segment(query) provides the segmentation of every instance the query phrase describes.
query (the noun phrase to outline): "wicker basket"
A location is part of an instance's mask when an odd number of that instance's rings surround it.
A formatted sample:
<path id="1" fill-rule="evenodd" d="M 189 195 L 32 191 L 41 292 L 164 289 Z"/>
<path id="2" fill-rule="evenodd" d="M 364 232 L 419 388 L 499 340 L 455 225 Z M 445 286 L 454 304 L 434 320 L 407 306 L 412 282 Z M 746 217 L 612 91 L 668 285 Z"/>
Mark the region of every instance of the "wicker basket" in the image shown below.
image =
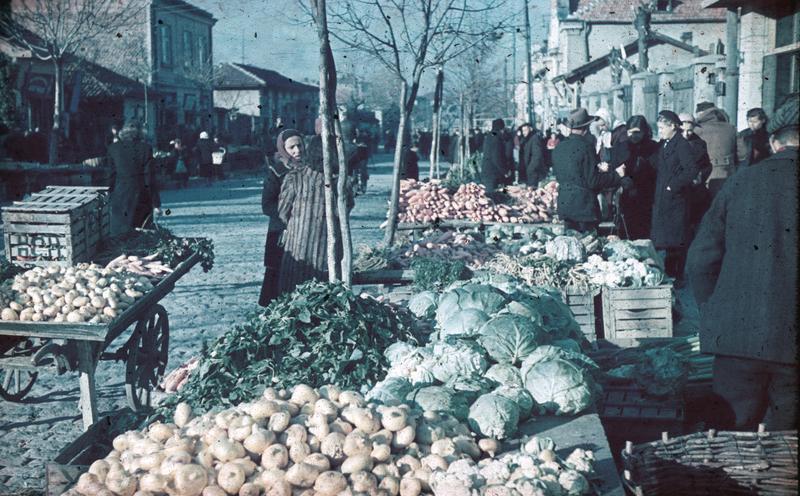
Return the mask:
<path id="1" fill-rule="evenodd" d="M 670 439 L 665 432 L 659 441 L 634 446 L 628 442 L 622 454 L 625 484 L 636 496 L 675 495 L 689 496 L 700 495 L 797 495 L 798 491 L 797 431 L 766 432 L 762 424 L 757 432 L 717 432 L 713 430 Z"/>

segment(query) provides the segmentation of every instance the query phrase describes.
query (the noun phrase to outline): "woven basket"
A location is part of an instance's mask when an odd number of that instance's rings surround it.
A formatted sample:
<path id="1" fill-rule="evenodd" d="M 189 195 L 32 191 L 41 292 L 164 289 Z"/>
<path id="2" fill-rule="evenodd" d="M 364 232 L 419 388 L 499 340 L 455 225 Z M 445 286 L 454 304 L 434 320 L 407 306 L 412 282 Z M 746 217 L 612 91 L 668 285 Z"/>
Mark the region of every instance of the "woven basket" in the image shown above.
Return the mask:
<path id="1" fill-rule="evenodd" d="M 677 495 L 687 496 L 702 495 L 798 495 L 798 470 L 797 431 L 766 432 L 762 424 L 757 432 L 717 432 L 713 430 L 670 439 L 665 432 L 659 441 L 634 446 L 628 442 L 622 454 L 625 484 L 636 496 Z"/>

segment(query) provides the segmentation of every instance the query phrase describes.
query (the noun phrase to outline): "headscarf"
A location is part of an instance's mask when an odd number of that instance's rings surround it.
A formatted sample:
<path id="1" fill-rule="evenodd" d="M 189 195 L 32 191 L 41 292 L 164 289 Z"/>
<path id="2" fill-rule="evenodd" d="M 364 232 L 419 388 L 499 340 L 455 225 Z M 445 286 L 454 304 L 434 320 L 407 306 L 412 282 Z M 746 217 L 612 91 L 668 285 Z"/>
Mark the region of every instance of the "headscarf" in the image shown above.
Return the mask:
<path id="1" fill-rule="evenodd" d="M 278 157 L 287 166 L 295 160 L 288 153 L 285 147 L 285 144 L 288 139 L 295 136 L 300 137 L 302 142 L 303 135 L 300 132 L 294 129 L 285 129 L 278 135 L 276 144 Z"/>

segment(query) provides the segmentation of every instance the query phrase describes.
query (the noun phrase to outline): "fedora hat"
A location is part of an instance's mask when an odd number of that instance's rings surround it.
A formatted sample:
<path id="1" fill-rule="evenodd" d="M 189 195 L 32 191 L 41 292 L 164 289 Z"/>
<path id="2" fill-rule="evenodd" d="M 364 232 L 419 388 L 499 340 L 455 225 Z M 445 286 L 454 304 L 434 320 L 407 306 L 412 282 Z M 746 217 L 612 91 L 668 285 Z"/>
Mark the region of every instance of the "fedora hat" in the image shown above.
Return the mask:
<path id="1" fill-rule="evenodd" d="M 579 108 L 572 111 L 569 116 L 567 120 L 567 126 L 573 129 L 577 129 L 585 127 L 589 125 L 596 120 L 597 120 L 597 116 L 589 115 L 587 110 L 584 108 Z"/>

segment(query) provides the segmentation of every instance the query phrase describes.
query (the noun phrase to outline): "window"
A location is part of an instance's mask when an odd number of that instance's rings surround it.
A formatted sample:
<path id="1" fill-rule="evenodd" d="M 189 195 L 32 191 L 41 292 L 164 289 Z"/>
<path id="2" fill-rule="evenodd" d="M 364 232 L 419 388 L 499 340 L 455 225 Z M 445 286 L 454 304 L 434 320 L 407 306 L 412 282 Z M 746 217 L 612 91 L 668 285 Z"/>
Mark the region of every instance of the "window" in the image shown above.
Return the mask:
<path id="1" fill-rule="evenodd" d="M 656 7 L 657 11 L 662 12 L 672 12 L 673 8 L 673 1 L 671 0 L 657 0 L 656 5 Z"/>
<path id="2" fill-rule="evenodd" d="M 182 46 L 183 44 L 183 63 L 184 67 L 189 67 L 193 65 L 194 61 L 194 53 L 193 36 L 191 32 L 184 30 L 183 33 Z"/>
<path id="3" fill-rule="evenodd" d="M 162 23 L 159 27 L 159 36 L 160 60 L 162 66 L 172 66 L 173 62 L 172 45 L 172 39 L 171 26 Z"/>
<path id="4" fill-rule="evenodd" d="M 777 19 L 776 24 L 776 40 L 775 47 L 778 48 L 800 42 L 800 13 L 793 13 Z"/>
<path id="5" fill-rule="evenodd" d="M 777 55 L 776 66 L 776 106 L 783 102 L 789 95 L 797 93 L 800 89 L 800 56 L 800 52 L 795 51 Z"/>
<path id="6" fill-rule="evenodd" d="M 198 65 L 203 66 L 208 63 L 208 57 L 207 52 L 208 48 L 207 43 L 205 36 L 199 35 L 197 38 L 197 52 L 196 56 Z"/>

